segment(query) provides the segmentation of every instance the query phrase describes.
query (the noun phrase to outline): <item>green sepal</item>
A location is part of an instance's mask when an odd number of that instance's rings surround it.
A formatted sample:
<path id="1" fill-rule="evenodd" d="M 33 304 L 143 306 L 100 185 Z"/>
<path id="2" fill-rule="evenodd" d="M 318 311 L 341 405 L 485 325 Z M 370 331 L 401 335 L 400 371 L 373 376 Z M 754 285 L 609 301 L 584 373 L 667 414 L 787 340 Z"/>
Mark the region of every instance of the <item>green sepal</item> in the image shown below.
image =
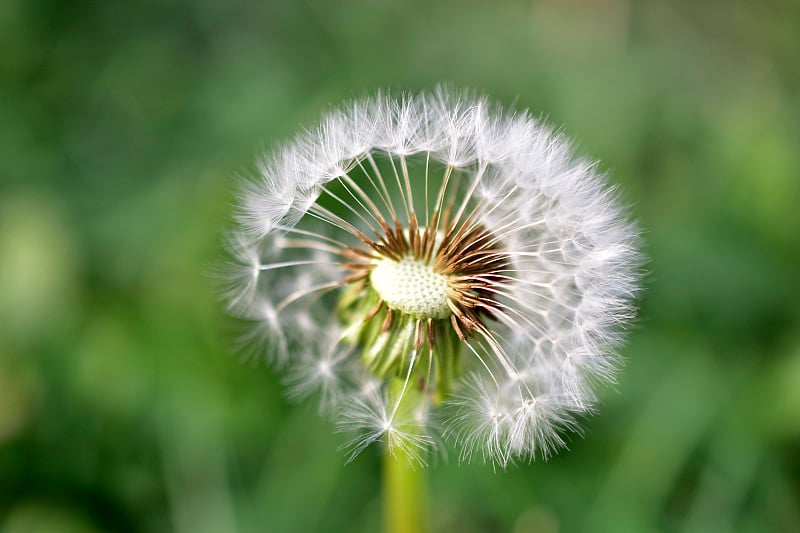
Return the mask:
<path id="1" fill-rule="evenodd" d="M 366 321 L 368 315 L 380 301 L 377 292 L 366 284 L 352 284 L 343 291 L 337 305 L 337 314 L 341 322 L 349 332 L 343 341 L 361 347 L 361 357 L 366 368 L 380 380 L 404 379 L 408 372 L 414 345 L 416 317 L 394 312 L 390 327 L 384 332 L 383 327 L 389 311 L 385 306 Z M 433 321 L 435 339 L 432 354 L 428 352 L 427 338 L 415 360 L 409 387 L 421 393 L 429 379 L 436 383 L 436 393 L 433 398 L 438 402 L 446 400 L 452 392 L 454 382 L 461 374 L 461 341 L 447 318 Z"/>

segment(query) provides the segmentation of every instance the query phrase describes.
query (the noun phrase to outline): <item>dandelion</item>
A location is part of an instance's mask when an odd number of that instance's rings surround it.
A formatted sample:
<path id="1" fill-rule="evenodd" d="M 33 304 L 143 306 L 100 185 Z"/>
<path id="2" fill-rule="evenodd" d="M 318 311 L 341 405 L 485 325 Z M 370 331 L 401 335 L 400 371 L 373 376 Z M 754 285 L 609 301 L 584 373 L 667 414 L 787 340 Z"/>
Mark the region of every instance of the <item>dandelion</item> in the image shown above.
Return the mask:
<path id="1" fill-rule="evenodd" d="M 596 408 L 595 385 L 613 380 L 619 362 L 615 352 L 633 312 L 632 301 L 638 287 L 637 232 L 594 162 L 575 155 L 569 140 L 527 113 L 507 113 L 486 99 L 440 89 L 430 94 L 374 97 L 355 101 L 323 118 L 320 127 L 303 133 L 261 161 L 257 178 L 244 182 L 237 214 L 239 225 L 230 240 L 231 264 L 225 296 L 230 312 L 254 323 L 247 342 L 277 367 L 286 370 L 291 397 L 317 396 L 321 411 L 337 418 L 341 428 L 355 434 L 349 445 L 351 456 L 380 440 L 389 452 L 424 464 L 440 441 L 454 442 L 463 461 L 479 457 L 501 466 L 548 455 L 565 445 L 564 431 L 579 431 L 577 419 Z"/>

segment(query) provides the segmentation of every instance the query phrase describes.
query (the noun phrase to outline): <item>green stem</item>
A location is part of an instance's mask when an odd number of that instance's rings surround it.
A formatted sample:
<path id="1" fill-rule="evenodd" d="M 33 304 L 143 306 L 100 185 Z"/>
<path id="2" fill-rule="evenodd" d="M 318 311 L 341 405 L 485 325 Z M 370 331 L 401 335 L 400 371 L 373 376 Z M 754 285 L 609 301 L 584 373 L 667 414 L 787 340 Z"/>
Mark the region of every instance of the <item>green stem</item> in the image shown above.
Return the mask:
<path id="1" fill-rule="evenodd" d="M 429 531 L 426 480 L 426 471 L 398 445 L 392 450 L 385 448 L 383 462 L 383 498 L 385 533 L 424 533 Z M 413 406 L 413 402 L 420 401 L 415 391 L 407 391 L 401 403 L 412 402 L 412 405 L 401 405 L 400 410 Z M 394 377 L 390 385 L 393 395 L 397 396 L 402 388 L 403 380 Z"/>

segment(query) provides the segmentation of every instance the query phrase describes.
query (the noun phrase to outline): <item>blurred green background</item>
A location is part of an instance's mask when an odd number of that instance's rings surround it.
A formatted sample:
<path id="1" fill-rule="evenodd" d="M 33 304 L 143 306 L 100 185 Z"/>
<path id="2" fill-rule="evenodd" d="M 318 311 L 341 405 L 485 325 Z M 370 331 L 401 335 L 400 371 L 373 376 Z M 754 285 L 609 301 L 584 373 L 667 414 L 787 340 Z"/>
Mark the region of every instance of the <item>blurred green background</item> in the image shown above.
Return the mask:
<path id="1" fill-rule="evenodd" d="M 222 315 L 208 273 L 220 259 L 220 234 L 229 222 L 234 174 L 250 170 L 256 153 L 313 121 L 332 104 L 382 88 L 421 90 L 443 81 L 484 91 L 507 104 L 529 108 L 570 134 L 585 152 L 601 160 L 643 226 L 650 260 L 639 320 L 623 353 L 628 361 L 617 386 L 604 390 L 600 414 L 585 422 L 586 432 L 552 460 L 494 472 L 490 465 L 441 462 L 429 471 L 434 525 L 438 531 L 760 532 L 800 530 L 800 34 L 800 3 L 792 0 L 493 2 L 308 1 L 258 2 L 187 1 L 89 2 L 7 0 L 0 3 L 0 532 L 149 532 L 374 531 L 380 526 L 380 460 L 375 447 L 347 466 L 331 423 L 317 417 L 312 406 L 285 402 L 279 378 L 262 365 L 243 364 L 231 351 L 236 325 Z"/>

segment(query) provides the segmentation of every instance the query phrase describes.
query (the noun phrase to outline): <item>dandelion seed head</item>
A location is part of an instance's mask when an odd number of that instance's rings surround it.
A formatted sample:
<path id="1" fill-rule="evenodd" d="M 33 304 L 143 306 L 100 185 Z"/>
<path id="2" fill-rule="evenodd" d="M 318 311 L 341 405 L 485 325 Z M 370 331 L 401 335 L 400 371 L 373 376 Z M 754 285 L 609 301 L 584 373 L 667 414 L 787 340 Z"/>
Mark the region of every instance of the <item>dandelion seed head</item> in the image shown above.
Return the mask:
<path id="1" fill-rule="evenodd" d="M 257 176 L 242 183 L 236 217 L 240 226 L 229 241 L 231 264 L 224 274 L 224 297 L 230 312 L 254 324 L 245 341 L 268 360 L 288 369 L 286 381 L 292 397 L 318 396 L 322 410 L 336 417 L 340 428 L 353 436 L 346 446 L 350 459 L 375 441 L 422 464 L 442 439 L 458 445 L 462 461 L 480 457 L 500 466 L 550 455 L 566 444 L 565 433 L 580 431 L 575 418 L 596 409 L 598 385 L 613 382 L 620 360 L 615 352 L 634 313 L 633 300 L 639 288 L 638 231 L 595 162 L 577 155 L 568 138 L 525 112 L 507 112 L 486 98 L 440 88 L 428 94 L 393 96 L 385 93 L 352 102 L 324 116 L 318 128 L 309 129 L 259 161 Z"/>

